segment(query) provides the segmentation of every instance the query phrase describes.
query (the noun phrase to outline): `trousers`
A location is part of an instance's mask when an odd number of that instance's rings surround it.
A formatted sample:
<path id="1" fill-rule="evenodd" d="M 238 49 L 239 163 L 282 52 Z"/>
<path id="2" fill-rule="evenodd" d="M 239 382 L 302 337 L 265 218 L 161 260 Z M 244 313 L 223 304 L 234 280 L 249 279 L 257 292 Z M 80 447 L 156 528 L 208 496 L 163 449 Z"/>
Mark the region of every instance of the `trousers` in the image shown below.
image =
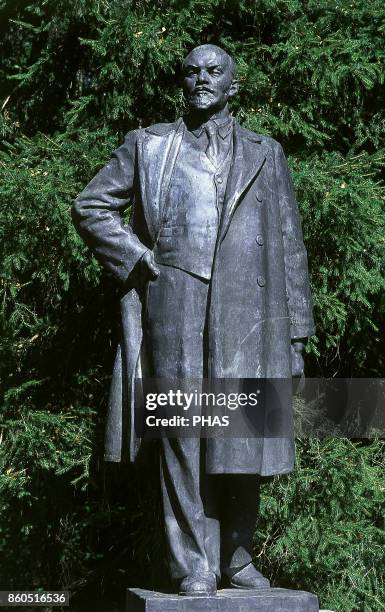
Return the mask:
<path id="1" fill-rule="evenodd" d="M 160 439 L 160 475 L 166 537 L 169 556 L 170 577 L 176 581 L 194 572 L 213 571 L 219 579 L 223 573 L 230 576 L 252 561 L 252 544 L 259 493 L 258 475 L 238 474 L 226 474 L 210 475 L 205 474 L 205 440 L 197 438 L 164 438 Z M 206 376 L 207 320 L 209 281 L 170 266 L 158 265 L 160 272 L 159 278 L 147 284 L 144 331 L 150 370 L 154 378 L 201 379 Z"/>

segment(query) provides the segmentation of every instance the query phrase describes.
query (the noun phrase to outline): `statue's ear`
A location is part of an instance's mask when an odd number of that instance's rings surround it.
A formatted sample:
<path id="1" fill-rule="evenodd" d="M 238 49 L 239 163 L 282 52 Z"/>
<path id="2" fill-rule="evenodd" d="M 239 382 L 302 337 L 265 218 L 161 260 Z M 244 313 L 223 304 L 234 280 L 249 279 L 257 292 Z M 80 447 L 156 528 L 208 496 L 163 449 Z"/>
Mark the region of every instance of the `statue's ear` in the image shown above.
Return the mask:
<path id="1" fill-rule="evenodd" d="M 239 82 L 237 79 L 233 79 L 229 89 L 229 97 L 232 97 L 238 93 L 239 89 Z"/>

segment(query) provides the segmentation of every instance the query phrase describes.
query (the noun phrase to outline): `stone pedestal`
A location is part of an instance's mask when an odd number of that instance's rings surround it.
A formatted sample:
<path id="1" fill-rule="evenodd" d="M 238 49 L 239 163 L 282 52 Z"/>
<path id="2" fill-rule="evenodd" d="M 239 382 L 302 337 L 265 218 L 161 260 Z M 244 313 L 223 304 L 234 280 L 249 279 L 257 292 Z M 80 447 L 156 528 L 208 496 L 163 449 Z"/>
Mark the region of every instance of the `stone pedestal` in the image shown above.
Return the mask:
<path id="1" fill-rule="evenodd" d="M 318 597 L 311 593 L 278 588 L 253 590 L 224 589 L 219 591 L 215 597 L 188 597 L 133 588 L 127 590 L 127 597 L 126 612 L 319 612 Z"/>

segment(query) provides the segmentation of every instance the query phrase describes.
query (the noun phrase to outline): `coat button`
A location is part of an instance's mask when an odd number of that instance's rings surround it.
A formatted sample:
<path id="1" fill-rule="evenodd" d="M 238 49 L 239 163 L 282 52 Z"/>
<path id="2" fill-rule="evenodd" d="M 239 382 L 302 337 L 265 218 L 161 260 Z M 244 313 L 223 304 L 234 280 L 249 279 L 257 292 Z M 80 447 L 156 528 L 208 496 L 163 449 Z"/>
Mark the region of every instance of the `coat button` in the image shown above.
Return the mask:
<path id="1" fill-rule="evenodd" d="M 263 276 L 259 276 L 257 279 L 257 284 L 261 287 L 265 286 L 266 285 L 266 281 L 264 277 Z"/>
<path id="2" fill-rule="evenodd" d="M 223 180 L 220 176 L 218 177 L 217 178 L 217 182 L 221 184 L 223 181 Z"/>
<path id="3" fill-rule="evenodd" d="M 262 235 L 257 235 L 255 241 L 256 239 L 257 244 L 261 246 L 264 244 L 264 239 Z"/>

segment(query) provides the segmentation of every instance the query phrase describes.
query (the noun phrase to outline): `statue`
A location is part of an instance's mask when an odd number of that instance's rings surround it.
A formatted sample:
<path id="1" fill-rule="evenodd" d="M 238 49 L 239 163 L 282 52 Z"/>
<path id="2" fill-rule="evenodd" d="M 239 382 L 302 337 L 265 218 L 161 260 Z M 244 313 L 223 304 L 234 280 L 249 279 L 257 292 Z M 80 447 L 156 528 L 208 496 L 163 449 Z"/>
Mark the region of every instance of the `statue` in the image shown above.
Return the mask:
<path id="1" fill-rule="evenodd" d="M 106 461 L 135 460 L 140 443 L 134 428 L 134 381 L 148 374 L 155 378 L 284 378 L 303 374 L 302 351 L 307 338 L 314 333 L 306 254 L 302 236 L 299 214 L 284 153 L 279 143 L 241 127 L 229 112 L 229 101 L 238 91 L 235 62 L 222 48 L 206 44 L 194 48 L 183 62 L 183 84 L 188 113 L 174 123 L 162 123 L 129 132 L 121 146 L 73 203 L 73 219 L 78 231 L 96 257 L 121 283 L 122 338 L 117 353 L 112 379 L 106 437 Z M 170 573 L 181 596 L 215 596 L 220 579 L 235 589 L 269 588 L 269 581 L 252 565 L 252 539 L 256 515 L 256 493 L 260 476 L 290 473 L 294 465 L 294 440 L 277 438 L 201 440 L 193 438 L 160 439 L 162 494 Z M 131 223 L 125 224 L 121 213 L 132 205 Z"/>

